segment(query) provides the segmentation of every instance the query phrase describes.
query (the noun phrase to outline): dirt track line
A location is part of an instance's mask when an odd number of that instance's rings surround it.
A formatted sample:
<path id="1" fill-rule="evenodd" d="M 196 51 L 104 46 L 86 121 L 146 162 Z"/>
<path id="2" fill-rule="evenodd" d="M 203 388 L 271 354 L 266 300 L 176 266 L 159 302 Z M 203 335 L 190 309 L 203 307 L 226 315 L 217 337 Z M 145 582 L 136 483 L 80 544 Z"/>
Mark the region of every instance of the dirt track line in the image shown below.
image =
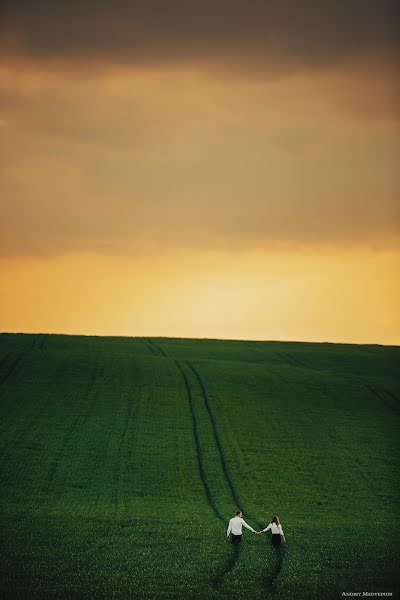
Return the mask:
<path id="1" fill-rule="evenodd" d="M 226 526 L 226 520 L 215 503 L 208 483 L 205 471 L 205 466 L 201 448 L 196 415 L 194 409 L 192 390 L 186 374 L 179 362 L 175 360 L 177 366 L 183 377 L 188 396 L 193 426 L 193 430 L 195 441 L 200 476 L 202 480 L 207 500 L 215 515 Z M 236 564 L 240 555 L 239 548 L 235 547 L 234 546 L 232 555 L 215 576 L 212 578 L 211 583 L 212 587 L 217 590 L 221 587 L 224 577 L 232 571 Z"/>
<path id="2" fill-rule="evenodd" d="M 392 393 L 385 389 L 384 391 L 390 398 L 396 402 L 396 406 L 393 406 L 391 402 L 375 389 L 372 385 L 368 384 L 365 384 L 366 389 L 368 389 L 372 394 L 374 396 L 392 410 L 396 412 L 398 412 L 399 411 L 398 400 Z"/>
<path id="3" fill-rule="evenodd" d="M 47 341 L 48 335 L 49 334 L 41 334 L 41 336 L 38 342 L 38 346 L 36 346 L 40 349 L 43 349 Z"/>
<path id="4" fill-rule="evenodd" d="M 279 352 L 276 354 L 288 364 L 295 367 L 308 370 L 318 374 L 319 375 L 323 374 L 323 369 L 321 370 L 316 368 L 305 362 L 300 361 L 299 359 L 292 354 Z"/>
<path id="5" fill-rule="evenodd" d="M 183 378 L 187 394 L 191 416 L 194 440 L 195 440 L 196 454 L 200 476 L 208 503 L 217 519 L 226 526 L 226 520 L 220 511 L 214 500 L 207 478 L 203 454 L 201 449 L 197 418 L 195 412 L 191 385 L 185 372 L 181 364 L 175 359 L 175 363 Z M 234 546 L 233 553 L 227 562 L 223 566 L 219 572 L 212 578 L 211 582 L 213 589 L 220 589 L 224 577 L 232 571 L 239 559 L 240 553 L 238 548 Z M 146 339 L 151 350 L 150 344 L 157 349 L 161 355 L 167 357 L 166 352 L 150 340 Z M 228 477 L 227 481 L 231 491 L 232 489 L 232 483 Z M 208 417 L 212 417 L 208 406 Z M 226 468 L 222 467 L 226 478 Z M 213 430 L 215 436 L 215 424 L 213 424 Z M 193 369 L 189 363 L 187 363 L 193 372 Z M 234 494 L 233 498 L 236 503 L 236 498 Z M 197 379 L 199 377 L 195 374 Z M 204 386 L 200 389 L 203 390 Z"/>
<path id="6" fill-rule="evenodd" d="M 189 368 L 191 369 L 195 376 L 199 385 L 201 391 L 208 416 L 211 423 L 215 441 L 218 449 L 221 464 L 225 479 L 229 487 L 234 502 L 239 508 L 240 502 L 239 498 L 228 471 L 225 457 L 220 438 L 217 428 L 214 416 L 211 410 L 208 395 L 203 380 L 198 372 L 190 362 L 185 361 Z"/>
<path id="7" fill-rule="evenodd" d="M 219 452 L 221 463 L 225 478 L 228 484 L 233 499 L 238 508 L 241 507 L 248 516 L 256 521 L 257 526 L 261 526 L 254 516 L 244 505 L 241 501 L 231 478 L 229 474 L 227 464 L 223 447 L 218 430 L 215 417 L 214 416 L 211 408 L 208 394 L 204 383 L 199 373 L 192 364 L 187 361 L 185 361 L 196 377 L 200 387 L 206 408 L 212 427 L 216 444 Z"/>
<path id="8" fill-rule="evenodd" d="M 121 442 L 118 449 L 118 461 L 115 467 L 114 481 L 115 483 L 115 491 L 114 495 L 115 507 L 116 512 L 118 513 L 121 503 L 120 483 L 121 475 L 121 467 L 123 455 L 123 452 L 129 429 L 136 417 L 138 409 L 138 404 L 133 401 L 132 398 L 126 413 L 123 431 L 121 438 Z M 127 388 L 131 390 L 130 383 L 130 379 L 128 379 Z M 131 446 L 128 447 L 128 455 L 131 456 Z"/>
<path id="9" fill-rule="evenodd" d="M 1 378 L 0 381 L 0 385 L 3 385 L 6 381 L 15 371 L 22 361 L 23 355 L 19 353 L 10 364 L 7 370 Z M 2 364 L 6 364 L 6 359 L 2 360 Z M 10 356 L 9 354 L 7 357 Z"/>
<path id="10" fill-rule="evenodd" d="M 397 403 L 397 404 L 396 408 L 400 407 L 398 405 L 400 401 L 395 394 L 393 394 L 390 390 L 384 389 L 384 392 Z"/>
<path id="11" fill-rule="evenodd" d="M 147 347 L 152 354 L 154 356 L 158 356 L 156 357 L 163 356 L 167 356 L 165 352 L 148 338 L 139 338 L 142 343 Z"/>
<path id="12" fill-rule="evenodd" d="M 152 355 L 157 355 L 154 348 L 153 347 L 149 342 L 148 344 L 148 340 L 143 338 L 139 338 L 142 344 L 150 351 Z"/>
<path id="13" fill-rule="evenodd" d="M 156 351 L 155 355 L 160 355 L 166 357 L 167 355 L 163 349 L 152 341 L 150 338 L 147 338 L 148 343 L 158 351 L 158 354 Z"/>
<path id="14" fill-rule="evenodd" d="M 278 352 L 277 355 L 287 363 L 290 365 L 300 368 L 312 368 L 305 365 L 303 364 L 293 357 L 291 354 Z"/>
<path id="15" fill-rule="evenodd" d="M 137 405 L 132 401 L 126 414 L 123 432 L 121 436 L 121 442 L 119 446 L 118 453 L 118 460 L 115 466 L 114 479 L 114 500 L 116 512 L 118 512 L 121 504 L 120 497 L 120 484 L 121 474 L 122 454 L 124 449 L 129 427 L 135 418 L 136 414 Z"/>
<path id="16" fill-rule="evenodd" d="M 191 387 L 186 374 L 181 365 L 176 359 L 175 364 L 182 375 L 187 393 L 192 421 L 194 438 L 195 439 L 196 453 L 200 475 L 208 502 L 216 517 L 220 520 L 225 523 L 224 517 L 220 512 L 213 499 L 206 475 L 203 455 L 201 449 L 197 420 L 194 408 L 192 392 Z"/>
<path id="17" fill-rule="evenodd" d="M 4 355 L 2 360 L 0 362 L 0 369 L 6 364 L 8 360 L 11 355 L 11 353 L 9 352 Z"/>
<path id="18" fill-rule="evenodd" d="M 215 418 L 211 409 L 208 394 L 204 383 L 199 373 L 191 363 L 187 361 L 185 361 L 196 377 L 201 390 L 207 412 L 209 416 L 212 426 L 217 447 L 219 452 L 224 475 L 231 491 L 231 494 L 237 506 L 242 506 L 243 511 L 256 522 L 257 527 L 260 531 L 264 527 L 241 503 L 237 492 L 228 471 L 224 452 L 217 427 Z M 271 575 L 264 579 L 264 584 L 267 592 L 270 592 L 270 586 L 274 586 L 279 575 L 283 567 L 284 555 L 284 549 L 282 548 L 278 550 L 279 554 L 276 568 Z M 239 557 L 238 553 L 234 559 L 229 562 L 231 565 L 224 575 L 228 574 L 234 567 Z M 265 535 L 267 543 L 270 543 L 268 538 Z"/>
<path id="19" fill-rule="evenodd" d="M 207 414 L 212 427 L 214 438 L 218 451 L 224 477 L 229 488 L 234 503 L 238 508 L 241 504 L 238 495 L 228 471 L 225 456 L 214 416 L 210 406 L 208 394 L 204 383 L 199 373 L 189 361 L 185 361 L 187 365 L 193 373 L 200 388 Z M 235 567 L 240 557 L 240 553 L 239 548 L 234 547 L 232 555 L 220 573 L 213 579 L 213 588 L 218 589 L 221 587 L 224 577 L 228 575 Z M 243 510 L 251 517 L 253 516 L 242 505 Z"/>
<path id="20" fill-rule="evenodd" d="M 100 373 L 99 359 L 97 355 L 94 368 L 90 375 L 87 386 L 87 392 L 86 396 L 90 402 L 84 414 L 76 416 L 63 436 L 62 444 L 54 454 L 54 460 L 50 468 L 45 485 L 44 490 L 47 494 L 49 493 L 56 474 L 59 468 L 62 458 L 65 453 L 65 450 L 70 442 L 77 427 L 80 422 L 84 423 L 87 419 L 94 408 L 96 403 L 97 397 L 96 387 L 95 386 L 97 377 Z M 53 494 L 51 500 L 53 501 L 58 498 L 59 494 Z M 44 502 L 48 501 L 48 496 L 42 501 Z"/>
<path id="21" fill-rule="evenodd" d="M 1 433 L 3 434 L 9 431 L 13 424 L 13 419 L 18 411 L 18 403 L 9 409 L 8 412 L 2 415 L 2 420 Z M 24 353 L 17 357 L 10 366 L 8 371 L 2 379 L 0 383 L 1 384 L 17 370 L 23 362 Z M 23 428 L 16 432 L 13 438 L 13 446 L 18 445 L 20 441 L 26 433 L 26 429 Z M 39 412 L 36 413 L 35 417 L 38 418 L 45 410 L 51 401 L 50 399 L 44 403 Z M 5 453 L 0 458 L 0 468 L 3 464 L 5 459 Z M 2 364 L 5 364 L 6 360 L 2 360 Z M 0 389 L 0 393 L 4 391 L 4 388 Z M 11 357 L 11 354 L 7 355 Z"/>
<path id="22" fill-rule="evenodd" d="M 36 334 L 33 339 L 32 341 L 31 348 L 32 350 L 36 349 L 40 347 L 40 342 L 43 334 Z"/>
<path id="23" fill-rule="evenodd" d="M 48 334 L 36 334 L 33 339 L 31 344 L 31 348 L 32 350 L 37 349 L 43 349 L 48 337 Z"/>
<path id="24" fill-rule="evenodd" d="M 10 363 L 6 371 L 0 379 L 0 386 L 2 386 L 11 375 L 15 372 L 18 367 L 22 362 L 23 355 L 19 353 Z M 4 410 L 1 419 L 1 433 L 3 434 L 9 429 L 10 425 L 5 423 L 9 417 L 13 412 L 13 405 L 12 405 L 5 414 Z M 0 367 L 2 367 L 7 364 L 8 358 L 12 357 L 12 353 L 7 353 L 1 362 Z M 4 455 L 0 459 L 0 465 L 3 463 Z M 0 388 L 0 394 L 4 392 L 4 388 Z"/>

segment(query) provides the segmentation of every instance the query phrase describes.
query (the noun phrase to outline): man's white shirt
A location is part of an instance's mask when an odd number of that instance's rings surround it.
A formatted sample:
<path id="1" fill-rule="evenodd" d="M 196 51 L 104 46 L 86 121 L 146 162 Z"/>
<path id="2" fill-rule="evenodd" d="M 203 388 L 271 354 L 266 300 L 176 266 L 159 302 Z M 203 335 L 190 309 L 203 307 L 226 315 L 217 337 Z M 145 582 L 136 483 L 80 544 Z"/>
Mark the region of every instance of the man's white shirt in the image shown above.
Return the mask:
<path id="1" fill-rule="evenodd" d="M 250 530 L 250 531 L 255 532 L 255 530 L 250 526 L 249 526 L 243 518 L 238 516 L 236 516 L 230 519 L 227 531 L 227 536 L 229 536 L 231 532 L 234 535 L 241 535 L 242 533 L 242 528 L 243 526 Z"/>

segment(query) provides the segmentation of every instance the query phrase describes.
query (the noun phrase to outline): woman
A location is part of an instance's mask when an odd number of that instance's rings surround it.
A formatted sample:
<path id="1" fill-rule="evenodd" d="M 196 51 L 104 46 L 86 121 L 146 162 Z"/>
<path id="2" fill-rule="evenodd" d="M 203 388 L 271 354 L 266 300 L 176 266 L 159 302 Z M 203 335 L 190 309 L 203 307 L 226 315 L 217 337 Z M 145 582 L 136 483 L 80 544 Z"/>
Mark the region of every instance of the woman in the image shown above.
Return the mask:
<path id="1" fill-rule="evenodd" d="M 271 520 L 270 524 L 264 529 L 259 533 L 264 533 L 270 530 L 272 534 L 271 539 L 272 545 L 277 547 L 280 546 L 282 540 L 286 542 L 285 537 L 278 517 L 274 516 Z"/>

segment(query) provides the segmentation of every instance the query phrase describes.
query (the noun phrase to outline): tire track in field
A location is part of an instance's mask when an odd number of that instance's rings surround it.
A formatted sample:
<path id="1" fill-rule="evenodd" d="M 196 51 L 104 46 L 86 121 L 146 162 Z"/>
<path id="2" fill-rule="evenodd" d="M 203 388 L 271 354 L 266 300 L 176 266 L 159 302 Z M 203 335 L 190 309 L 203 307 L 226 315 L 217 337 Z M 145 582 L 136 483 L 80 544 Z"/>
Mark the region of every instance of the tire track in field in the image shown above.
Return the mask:
<path id="1" fill-rule="evenodd" d="M 393 411 L 398 412 L 400 407 L 400 400 L 389 389 L 383 388 L 381 393 L 372 385 L 366 383 L 359 375 L 352 378 L 348 375 L 343 375 L 344 379 L 349 382 L 356 381 L 360 386 L 360 388 L 365 388 L 375 397 Z M 318 370 L 311 366 L 296 359 L 291 354 L 277 353 L 280 357 L 293 366 L 309 369 L 319 373 L 321 377 L 323 372 Z M 324 381 L 323 388 L 323 392 L 325 396 L 328 396 L 328 386 Z M 317 381 L 316 377 L 311 376 L 310 381 Z M 389 399 L 393 400 L 395 405 L 392 404 Z"/>
<path id="2" fill-rule="evenodd" d="M 394 407 L 391 402 L 385 397 L 375 388 L 369 384 L 364 384 L 366 389 L 370 391 L 373 396 L 377 398 L 381 402 L 382 402 L 388 407 L 392 410 L 398 413 L 400 406 L 399 401 L 395 395 L 391 391 L 384 389 L 383 391 L 388 397 L 396 403 Z"/>
<path id="3" fill-rule="evenodd" d="M 324 370 L 317 369 L 308 363 L 300 360 L 292 354 L 285 352 L 278 352 L 276 355 L 289 365 L 305 370 L 308 376 L 308 381 L 313 382 L 317 381 L 322 384 L 322 390 L 324 395 L 327 396 L 329 395 L 328 385 L 327 384 L 323 377 Z M 322 381 L 319 379 L 322 378 Z"/>
<path id="4" fill-rule="evenodd" d="M 175 359 L 175 363 L 183 378 L 188 397 L 193 429 L 193 433 L 195 441 L 196 453 L 199 471 L 208 503 L 217 518 L 225 523 L 224 517 L 215 502 L 207 479 L 206 474 L 204 459 L 201 449 L 197 418 L 195 412 L 192 391 L 188 378 L 180 363 Z"/>
<path id="5" fill-rule="evenodd" d="M 121 472 L 122 454 L 125 447 L 125 444 L 128 433 L 129 428 L 135 417 L 136 413 L 137 405 L 132 401 L 130 404 L 126 414 L 125 421 L 118 452 L 118 462 L 115 469 L 114 478 L 114 497 L 115 509 L 118 514 L 121 502 L 120 497 L 120 486 Z"/>
<path id="6" fill-rule="evenodd" d="M 400 403 L 400 402 L 399 398 L 389 390 L 385 389 L 383 391 L 392 399 L 393 399 L 396 404 L 396 408 L 398 408 Z"/>
<path id="7" fill-rule="evenodd" d="M 0 369 L 7 364 L 8 361 L 10 360 L 9 364 L 4 373 L 0 377 L 0 387 L 4 385 L 10 377 L 18 371 L 22 364 L 24 356 L 26 355 L 26 352 L 22 352 L 15 355 L 14 359 L 12 360 L 13 353 L 10 352 L 5 355 L 0 363 Z M 31 349 L 39 348 L 43 348 L 48 336 L 47 334 L 40 334 L 35 336 L 32 342 Z"/>
<path id="8" fill-rule="evenodd" d="M 8 366 L 3 374 L 0 378 L 0 395 L 4 392 L 5 388 L 3 387 L 4 385 L 12 375 L 16 374 L 22 365 L 25 353 L 19 353 L 12 359 L 13 353 L 8 353 L 1 362 L 1 367 L 5 366 L 10 358 L 11 359 Z M 15 406 L 11 405 L 7 412 L 1 416 L 2 421 L 1 425 L 3 426 L 7 418 L 13 413 L 14 407 Z M 3 432 L 8 428 L 5 425 L 2 430 Z"/>
<path id="9" fill-rule="evenodd" d="M 3 358 L 0 364 L 0 368 L 6 365 L 6 369 L 2 376 L 0 378 L 0 396 L 6 388 L 2 387 L 13 374 L 17 372 L 23 361 L 24 354 L 20 353 L 13 357 L 13 353 L 7 353 Z M 10 425 L 5 424 L 10 415 L 15 411 L 15 407 L 12 403 L 7 412 L 3 411 L 0 422 L 1 428 L 1 432 L 4 433 L 8 429 Z M 0 464 L 2 464 L 4 456 L 0 458 Z M 8 367 L 7 364 L 8 360 L 9 362 Z"/>
<path id="10" fill-rule="evenodd" d="M 13 420 L 18 411 L 18 407 L 14 404 L 9 409 L 7 413 L 3 413 L 1 420 L 1 433 L 4 434 L 9 431 L 13 424 Z M 2 383 L 19 370 L 23 362 L 26 352 L 19 355 L 9 366 L 7 373 L 3 377 L 0 383 Z M 23 428 L 22 426 L 14 435 L 12 441 L 13 447 L 18 446 L 20 442 L 26 434 L 28 427 Z M 50 398 L 44 402 L 39 411 L 35 413 L 35 418 L 39 419 L 39 418 L 46 410 L 51 402 Z M 6 455 L 4 451 L 0 457 L 0 467 L 2 467 L 6 459 Z M 1 367 L 7 362 L 7 358 L 13 356 L 10 352 L 7 357 L 1 362 Z M 5 390 L 0 388 L 0 393 Z M 6 424 L 7 418 L 10 421 Z M 26 421 L 28 424 L 28 419 Z"/>
<path id="11" fill-rule="evenodd" d="M 0 379 L 0 386 L 4 385 L 4 384 L 18 368 L 21 364 L 24 356 L 22 353 L 18 353 L 15 357 L 10 363 L 7 368 L 5 372 Z M 7 360 L 13 355 L 9 354 L 2 360 L 1 367 L 7 363 Z"/>
<path id="12" fill-rule="evenodd" d="M 359 383 L 361 388 L 364 387 L 368 390 L 378 399 L 391 409 L 397 412 L 400 407 L 400 401 L 393 392 L 385 388 L 382 389 L 383 394 L 370 384 L 366 384 L 364 380 L 360 377 L 356 377 L 352 379 L 349 375 L 343 375 L 347 381 L 352 381 L 355 379 Z M 303 368 L 309 369 L 320 374 L 322 377 L 323 371 L 316 369 L 310 365 L 302 362 L 296 358 L 291 354 L 278 353 L 278 355 L 291 365 Z M 328 395 L 328 390 L 327 385 L 325 382 L 323 389 L 325 395 Z M 385 395 L 395 402 L 395 406 L 394 407 Z M 317 381 L 313 376 L 311 381 Z"/>
<path id="13" fill-rule="evenodd" d="M 241 504 L 239 498 L 228 471 L 225 457 L 220 438 L 217 428 L 215 419 L 210 407 L 208 395 L 203 381 L 198 372 L 190 362 L 184 361 L 194 374 L 200 388 L 206 410 L 211 423 L 215 441 L 217 447 L 224 477 L 228 485 L 234 504 L 239 507 Z M 246 511 L 245 512 L 251 517 L 252 515 Z"/>
<path id="14" fill-rule="evenodd" d="M 143 338 L 139 338 L 141 343 L 150 351 L 152 355 L 157 355 L 156 351 L 155 350 L 151 344 L 145 342 L 147 342 L 148 341 Z"/>
<path id="15" fill-rule="evenodd" d="M 86 410 L 83 415 L 77 414 L 64 434 L 61 446 L 57 449 L 45 483 L 45 490 L 46 496 L 43 500 L 45 503 L 48 499 L 48 493 L 49 493 L 56 474 L 58 470 L 63 456 L 67 447 L 70 442 L 77 427 L 80 423 L 84 424 L 95 406 L 97 398 L 96 387 L 96 381 L 102 370 L 99 364 L 99 357 L 96 355 L 96 361 L 93 370 L 91 371 L 89 380 L 87 386 L 87 391 L 85 396 L 88 400 L 88 405 Z M 53 494 L 52 501 L 58 498 L 59 494 Z"/>
<path id="16" fill-rule="evenodd" d="M 31 346 L 31 350 L 39 349 L 41 340 L 43 334 L 35 334 L 32 340 Z"/>
<path id="17" fill-rule="evenodd" d="M 162 356 L 166 357 L 167 356 L 165 352 L 158 346 L 148 338 L 140 338 L 140 340 L 151 353 L 152 355 L 157 356 Z"/>
<path id="18" fill-rule="evenodd" d="M 147 341 L 151 348 L 155 350 L 154 354 L 160 356 L 168 357 L 164 350 L 149 338 L 147 338 Z"/>
<path id="19" fill-rule="evenodd" d="M 195 442 L 197 460 L 200 476 L 208 503 L 217 519 L 218 519 L 225 524 L 225 517 L 220 511 L 215 501 L 206 475 L 206 471 L 204 459 L 201 448 L 198 423 L 194 407 L 192 388 L 185 372 L 181 364 L 178 360 L 174 360 L 176 366 L 183 378 L 187 394 L 192 422 L 193 434 Z M 146 345 L 154 356 L 162 356 L 167 357 L 167 353 L 148 338 L 141 338 L 142 343 Z"/>
<path id="20" fill-rule="evenodd" d="M 291 366 L 305 370 L 307 377 L 307 383 L 317 383 L 320 388 L 321 393 L 327 398 L 329 395 L 329 389 L 328 385 L 323 376 L 323 370 L 319 370 L 312 366 L 307 363 L 300 361 L 297 357 L 295 358 L 292 354 L 279 352 L 275 354 L 286 363 Z"/>
<path id="21" fill-rule="evenodd" d="M 38 334 L 36 335 L 35 335 L 32 341 L 31 348 L 31 350 L 39 349 L 43 349 L 48 337 L 48 334 Z"/>
<path id="22" fill-rule="evenodd" d="M 212 427 L 216 444 L 219 454 L 223 472 L 231 493 L 232 498 L 237 507 L 241 506 L 243 510 L 256 524 L 258 530 L 262 530 L 263 526 L 242 503 L 228 471 L 226 459 L 214 415 L 211 409 L 209 398 L 204 382 L 196 368 L 189 362 L 189 361 L 185 361 L 194 374 L 196 378 L 201 391 L 204 402 Z M 283 567 L 283 552 L 280 551 L 276 565 L 271 575 L 267 576 L 263 580 L 267 592 L 270 592 L 270 587 L 274 585 Z M 236 554 L 228 564 L 229 566 L 224 575 L 228 574 L 235 566 L 240 554 Z M 268 537 L 265 541 L 269 542 Z"/>
<path id="23" fill-rule="evenodd" d="M 0 369 L 6 364 L 8 359 L 11 355 L 11 353 L 9 352 L 5 354 L 0 362 Z"/>
<path id="24" fill-rule="evenodd" d="M 228 471 L 225 455 L 214 415 L 211 409 L 208 394 L 204 383 L 199 373 L 189 361 L 185 361 L 186 365 L 192 372 L 196 380 L 199 387 L 206 411 L 213 433 L 214 440 L 217 448 L 223 477 L 229 489 L 234 505 L 241 506 L 244 512 L 256 522 L 258 528 L 261 530 L 262 526 L 240 501 L 239 496 Z M 205 465 L 201 447 L 197 420 L 194 408 L 192 389 L 186 374 L 181 364 L 175 359 L 175 364 L 182 375 L 187 393 L 192 420 L 198 466 L 206 497 L 209 504 L 216 517 L 226 526 L 227 518 L 222 514 L 214 500 L 213 494 L 207 479 Z M 212 580 L 212 586 L 216 589 L 220 588 L 224 579 L 235 567 L 240 557 L 240 547 L 234 547 L 231 557 L 219 572 Z M 268 593 L 274 585 L 283 567 L 283 550 L 282 548 L 272 575 L 263 579 L 264 585 Z M 149 349 L 154 356 L 162 356 L 167 357 L 166 352 L 154 342 L 147 337 L 145 342 L 142 338 L 141 340 Z"/>
<path id="25" fill-rule="evenodd" d="M 39 335 L 37 333 L 33 338 L 31 344 L 31 350 L 34 350 L 36 348 L 38 340 Z"/>
<path id="26" fill-rule="evenodd" d="M 122 464 L 122 452 L 125 447 L 125 443 L 128 433 L 129 427 L 133 420 L 135 415 L 134 405 L 133 402 L 130 406 L 125 419 L 124 428 L 121 438 L 121 443 L 119 449 L 118 465 L 115 471 L 114 480 L 114 497 L 115 509 L 118 514 L 121 503 L 120 494 L 121 471 L 122 472 L 121 466 Z"/>
<path id="27" fill-rule="evenodd" d="M 291 354 L 287 353 L 278 352 L 277 354 L 279 358 L 283 359 L 284 361 L 285 362 L 292 366 L 294 366 L 304 368 L 305 365 L 304 365 L 300 363 L 296 359 L 295 360 Z"/>
<path id="28" fill-rule="evenodd" d="M 47 342 L 48 336 L 48 334 L 41 334 L 41 335 L 40 339 L 38 343 L 38 347 L 39 349 L 43 349 Z"/>
<path id="29" fill-rule="evenodd" d="M 217 518 L 226 526 L 226 518 L 221 512 L 215 502 L 206 474 L 205 462 L 201 448 L 200 439 L 196 414 L 194 408 L 192 389 L 186 374 L 181 364 L 175 359 L 176 365 L 183 377 L 188 397 L 193 426 L 193 431 L 195 442 L 198 466 L 206 497 L 209 505 Z M 211 584 L 214 589 L 218 590 L 221 586 L 226 575 L 230 573 L 236 565 L 240 556 L 240 547 L 234 547 L 231 556 L 218 572 L 211 580 Z M 233 498 L 234 502 L 237 500 Z"/>

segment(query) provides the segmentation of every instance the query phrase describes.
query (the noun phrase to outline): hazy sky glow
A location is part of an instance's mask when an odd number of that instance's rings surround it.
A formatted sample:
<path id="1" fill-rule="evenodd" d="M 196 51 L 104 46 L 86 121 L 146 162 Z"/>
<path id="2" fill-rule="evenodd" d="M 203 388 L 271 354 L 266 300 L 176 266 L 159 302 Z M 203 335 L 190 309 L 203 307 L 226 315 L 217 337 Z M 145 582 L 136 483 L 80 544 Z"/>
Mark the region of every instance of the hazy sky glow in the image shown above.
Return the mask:
<path id="1" fill-rule="evenodd" d="M 0 200 L 1 330 L 130 335 L 150 335 L 391 343 L 400 343 L 399 296 L 399 231 L 398 192 L 399 129 L 396 22 L 397 2 L 276 2 L 254 1 L 185 3 L 157 1 L 142 3 L 43 2 L 39 13 L 34 2 L 2 3 L 0 38 Z"/>

